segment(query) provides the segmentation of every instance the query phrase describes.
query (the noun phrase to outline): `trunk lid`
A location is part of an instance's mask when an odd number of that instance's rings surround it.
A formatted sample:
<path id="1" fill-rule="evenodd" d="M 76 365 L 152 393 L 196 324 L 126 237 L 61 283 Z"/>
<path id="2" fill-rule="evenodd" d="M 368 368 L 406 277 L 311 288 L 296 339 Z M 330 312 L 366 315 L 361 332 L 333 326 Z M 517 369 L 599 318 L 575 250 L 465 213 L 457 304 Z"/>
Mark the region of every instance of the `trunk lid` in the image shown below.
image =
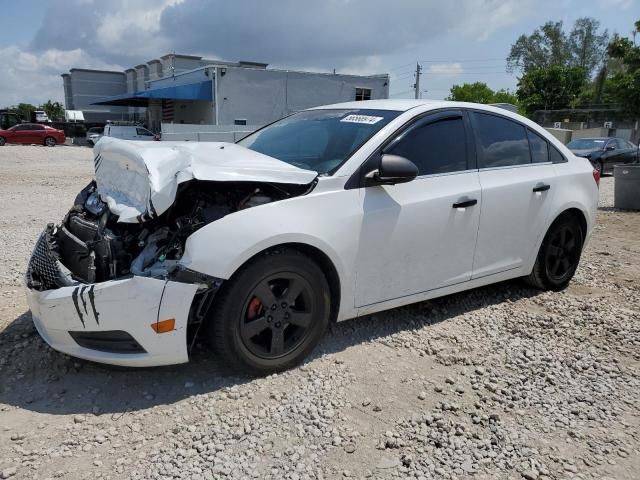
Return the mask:
<path id="1" fill-rule="evenodd" d="M 97 190 L 101 198 L 118 218 L 118 222 L 131 223 L 142 222 L 163 213 L 173 204 L 179 183 L 194 179 L 211 181 L 276 183 L 305 185 L 312 182 L 317 176 L 317 172 L 299 168 L 276 159 L 235 144 L 220 142 L 136 142 L 104 137 L 94 147 Z"/>

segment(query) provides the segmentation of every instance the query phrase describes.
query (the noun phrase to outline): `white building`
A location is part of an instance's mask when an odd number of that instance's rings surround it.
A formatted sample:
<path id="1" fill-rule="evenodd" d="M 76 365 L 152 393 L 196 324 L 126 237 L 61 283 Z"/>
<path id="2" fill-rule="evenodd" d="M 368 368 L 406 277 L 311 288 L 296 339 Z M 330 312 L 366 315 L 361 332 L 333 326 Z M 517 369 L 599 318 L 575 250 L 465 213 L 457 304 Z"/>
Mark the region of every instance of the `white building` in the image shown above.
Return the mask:
<path id="1" fill-rule="evenodd" d="M 315 106 L 346 101 L 389 98 L 389 78 L 387 74 L 366 76 L 304 72 L 266 68 L 267 64 L 252 62 L 239 62 L 235 63 L 204 59 L 200 57 L 171 54 L 120 72 L 74 69 L 63 75 L 67 109 L 83 110 L 88 122 L 121 119 L 135 119 L 143 121 L 153 130 L 160 130 L 161 122 L 170 123 L 229 125 L 263 125 L 294 112 Z"/>

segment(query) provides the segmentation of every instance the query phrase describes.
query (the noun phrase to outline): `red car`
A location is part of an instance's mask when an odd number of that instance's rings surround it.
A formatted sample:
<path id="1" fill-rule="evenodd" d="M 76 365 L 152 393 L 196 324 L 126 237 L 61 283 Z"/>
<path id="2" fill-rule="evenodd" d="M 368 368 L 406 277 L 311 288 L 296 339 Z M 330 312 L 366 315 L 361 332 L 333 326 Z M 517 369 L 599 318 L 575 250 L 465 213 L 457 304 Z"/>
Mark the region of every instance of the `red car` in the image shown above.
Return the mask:
<path id="1" fill-rule="evenodd" d="M 0 147 L 6 143 L 19 144 L 39 144 L 53 147 L 57 144 L 61 144 L 65 142 L 65 135 L 63 131 L 41 124 L 22 123 L 5 130 L 0 130 Z"/>

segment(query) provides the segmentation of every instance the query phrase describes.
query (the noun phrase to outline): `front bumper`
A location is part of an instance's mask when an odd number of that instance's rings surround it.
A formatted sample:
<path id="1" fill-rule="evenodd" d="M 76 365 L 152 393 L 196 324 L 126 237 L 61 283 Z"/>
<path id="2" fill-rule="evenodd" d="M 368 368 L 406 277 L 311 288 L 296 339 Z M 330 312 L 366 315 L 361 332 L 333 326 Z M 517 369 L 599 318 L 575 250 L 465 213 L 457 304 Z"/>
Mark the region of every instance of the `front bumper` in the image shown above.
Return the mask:
<path id="1" fill-rule="evenodd" d="M 106 364 L 141 367 L 183 363 L 188 361 L 187 338 L 187 327 L 191 306 L 199 285 L 135 276 L 130 278 L 93 284 L 81 284 L 43 291 L 27 289 L 27 298 L 35 326 L 42 338 L 54 349 L 72 356 Z M 69 332 L 104 332 L 119 331 L 127 332 L 145 351 L 138 353 L 116 353 L 86 348 L 79 345 Z M 164 333 L 156 333 L 152 327 L 155 322 L 175 318 L 175 330 Z"/>

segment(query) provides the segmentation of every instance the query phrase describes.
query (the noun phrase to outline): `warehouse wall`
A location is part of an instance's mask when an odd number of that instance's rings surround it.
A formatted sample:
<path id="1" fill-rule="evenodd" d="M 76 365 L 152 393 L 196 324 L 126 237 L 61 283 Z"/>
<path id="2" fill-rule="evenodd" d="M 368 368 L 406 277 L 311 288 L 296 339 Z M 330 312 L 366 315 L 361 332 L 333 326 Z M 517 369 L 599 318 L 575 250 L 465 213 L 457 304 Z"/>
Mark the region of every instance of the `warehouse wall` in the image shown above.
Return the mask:
<path id="1" fill-rule="evenodd" d="M 108 119 L 118 119 L 127 114 L 127 107 L 116 107 L 110 106 L 92 105 L 93 102 L 106 96 L 116 95 L 126 93 L 126 78 L 124 73 L 120 72 L 101 71 L 97 70 L 71 69 L 68 82 L 70 87 L 73 109 L 83 111 L 86 122 L 96 122 L 105 121 Z M 67 81 L 63 76 L 63 82 Z"/>
<path id="2" fill-rule="evenodd" d="M 330 74 L 323 74 L 231 67 L 217 67 L 215 80 L 217 84 L 214 102 L 218 102 L 217 112 L 219 125 L 232 125 L 236 119 L 246 119 L 248 125 L 260 125 L 268 123 L 294 112 L 321 105 L 355 100 L 355 88 L 370 88 L 372 92 L 371 99 L 388 99 L 389 83 L 387 76 L 370 77 Z"/>

